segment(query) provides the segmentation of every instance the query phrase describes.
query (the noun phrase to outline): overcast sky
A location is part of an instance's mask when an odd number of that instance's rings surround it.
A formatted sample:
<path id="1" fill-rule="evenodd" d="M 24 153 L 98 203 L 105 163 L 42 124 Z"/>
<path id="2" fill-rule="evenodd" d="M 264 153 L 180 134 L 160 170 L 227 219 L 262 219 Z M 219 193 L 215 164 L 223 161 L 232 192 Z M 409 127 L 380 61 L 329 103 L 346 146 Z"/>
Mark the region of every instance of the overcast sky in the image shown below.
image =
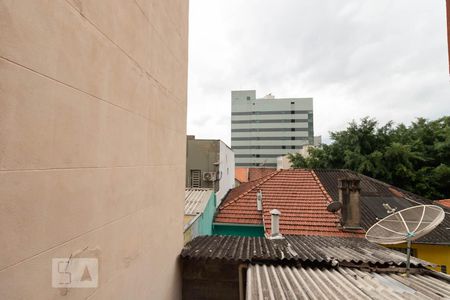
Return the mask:
<path id="1" fill-rule="evenodd" d="M 370 115 L 382 122 L 390 121 L 408 123 L 420 116 L 432 119 L 445 115 L 450 115 L 450 80 L 448 72 L 445 8 L 445 0 L 304 0 L 190 0 L 188 120 L 187 132 L 199 138 L 221 139 L 230 145 L 230 128 L 231 90 L 255 89 L 259 98 L 270 92 L 277 97 L 314 97 L 314 124 L 315 135 L 322 135 L 325 142 L 329 142 L 329 132 L 344 129 L 351 120 Z"/>

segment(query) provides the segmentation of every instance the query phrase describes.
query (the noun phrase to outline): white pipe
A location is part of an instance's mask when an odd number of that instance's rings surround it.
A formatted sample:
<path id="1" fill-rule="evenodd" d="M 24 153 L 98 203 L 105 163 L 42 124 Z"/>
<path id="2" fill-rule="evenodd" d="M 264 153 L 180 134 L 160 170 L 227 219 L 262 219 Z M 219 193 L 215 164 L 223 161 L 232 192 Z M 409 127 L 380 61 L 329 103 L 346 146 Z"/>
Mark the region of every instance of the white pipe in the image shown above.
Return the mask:
<path id="1" fill-rule="evenodd" d="M 257 193 L 257 209 L 258 211 L 262 211 L 262 196 L 263 198 L 262 192 L 260 189 Z"/>
<path id="2" fill-rule="evenodd" d="M 271 215 L 271 237 L 279 237 L 281 236 L 279 226 L 279 220 L 281 213 L 279 210 L 275 209 L 274 209 L 270 211 Z"/>

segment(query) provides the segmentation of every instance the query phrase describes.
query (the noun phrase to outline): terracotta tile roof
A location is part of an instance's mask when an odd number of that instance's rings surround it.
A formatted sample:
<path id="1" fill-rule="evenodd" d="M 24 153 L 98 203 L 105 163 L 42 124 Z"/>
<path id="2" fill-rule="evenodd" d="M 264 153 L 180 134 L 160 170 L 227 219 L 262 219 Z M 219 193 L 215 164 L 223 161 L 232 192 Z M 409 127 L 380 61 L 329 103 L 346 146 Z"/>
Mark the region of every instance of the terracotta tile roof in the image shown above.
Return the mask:
<path id="1" fill-rule="evenodd" d="M 242 183 L 252 181 L 254 181 L 271 174 L 277 170 L 276 168 L 248 168 L 238 167 L 236 168 L 235 169 L 235 178 L 241 182 Z"/>
<path id="2" fill-rule="evenodd" d="M 264 224 L 267 234 L 271 233 L 271 218 L 270 211 L 277 208 L 281 213 L 280 222 L 280 230 L 282 234 L 331 236 L 350 237 L 363 237 L 363 231 L 355 233 L 341 231 L 338 227 L 339 220 L 337 215 L 327 211 L 326 207 L 332 200 L 312 170 L 284 170 L 276 171 L 267 176 L 241 186 L 230 193 L 219 208 L 215 221 L 217 223 L 260 224 Z M 257 211 L 256 200 L 256 194 L 260 189 L 263 194 L 263 212 Z"/>
<path id="3" fill-rule="evenodd" d="M 278 170 L 275 168 L 249 168 L 248 171 L 248 181 L 252 181 L 257 180 L 261 178 L 271 174 Z"/>
<path id="4" fill-rule="evenodd" d="M 262 224 L 262 212 L 257 211 L 256 202 L 256 194 L 259 189 L 257 187 L 276 173 L 270 175 L 255 181 L 247 182 L 242 184 L 238 187 L 231 190 L 225 198 L 219 208 L 218 213 L 214 222 L 221 223 L 256 224 Z"/>
<path id="5" fill-rule="evenodd" d="M 237 168 L 239 167 L 235 168 L 235 178 L 241 182 L 242 183 L 248 182 L 248 175 L 249 169 L 247 168 Z"/>
<path id="6" fill-rule="evenodd" d="M 441 205 L 446 207 L 450 208 L 450 199 L 443 199 L 441 200 L 437 200 L 436 202 Z"/>

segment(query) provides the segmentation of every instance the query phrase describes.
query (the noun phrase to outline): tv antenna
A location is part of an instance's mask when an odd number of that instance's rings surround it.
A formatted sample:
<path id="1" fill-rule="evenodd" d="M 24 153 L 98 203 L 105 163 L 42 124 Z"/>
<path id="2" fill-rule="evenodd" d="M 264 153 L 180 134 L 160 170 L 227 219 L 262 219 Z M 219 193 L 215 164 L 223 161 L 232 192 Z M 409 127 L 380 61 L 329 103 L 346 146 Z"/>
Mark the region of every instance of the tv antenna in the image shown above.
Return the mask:
<path id="1" fill-rule="evenodd" d="M 407 244 L 407 252 L 406 275 L 409 276 L 411 249 L 411 245 L 412 241 L 416 240 L 430 232 L 442 222 L 445 216 L 445 212 L 441 207 L 434 205 L 420 205 L 404 209 L 391 214 L 374 224 L 366 233 L 366 238 L 368 241 L 380 244 L 398 244 L 406 242 Z"/>

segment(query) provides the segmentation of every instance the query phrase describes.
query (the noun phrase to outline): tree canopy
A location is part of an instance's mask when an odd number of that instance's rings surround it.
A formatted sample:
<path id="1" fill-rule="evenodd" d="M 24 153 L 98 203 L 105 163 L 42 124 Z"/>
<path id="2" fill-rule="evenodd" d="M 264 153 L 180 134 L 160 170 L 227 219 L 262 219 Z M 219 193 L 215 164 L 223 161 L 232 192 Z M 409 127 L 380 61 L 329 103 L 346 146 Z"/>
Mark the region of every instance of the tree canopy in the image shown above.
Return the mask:
<path id="1" fill-rule="evenodd" d="M 352 121 L 345 130 L 329 133 L 333 142 L 328 145 L 324 144 L 321 148 L 310 148 L 308 157 L 303 157 L 298 153 L 288 154 L 294 168 L 318 168 L 349 169 L 386 182 L 406 190 L 431 199 L 437 199 L 450 198 L 450 117 L 446 116 L 435 120 L 427 120 L 423 118 L 419 118 L 409 126 L 403 124 L 395 125 L 392 121 L 380 126 L 377 120 L 368 117 L 361 119 L 359 123 Z"/>

